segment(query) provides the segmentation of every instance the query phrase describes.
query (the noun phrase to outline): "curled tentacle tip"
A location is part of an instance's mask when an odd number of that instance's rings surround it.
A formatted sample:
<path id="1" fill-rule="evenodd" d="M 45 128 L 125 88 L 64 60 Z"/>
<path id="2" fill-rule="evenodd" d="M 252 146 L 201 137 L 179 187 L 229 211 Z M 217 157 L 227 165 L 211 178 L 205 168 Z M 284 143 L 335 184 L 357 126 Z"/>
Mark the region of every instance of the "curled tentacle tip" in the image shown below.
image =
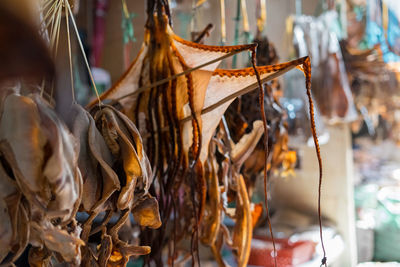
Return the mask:
<path id="1" fill-rule="evenodd" d="M 321 265 L 319 266 L 323 267 L 321 266 L 327 266 L 327 257 L 323 257 L 323 259 L 321 261 Z"/>

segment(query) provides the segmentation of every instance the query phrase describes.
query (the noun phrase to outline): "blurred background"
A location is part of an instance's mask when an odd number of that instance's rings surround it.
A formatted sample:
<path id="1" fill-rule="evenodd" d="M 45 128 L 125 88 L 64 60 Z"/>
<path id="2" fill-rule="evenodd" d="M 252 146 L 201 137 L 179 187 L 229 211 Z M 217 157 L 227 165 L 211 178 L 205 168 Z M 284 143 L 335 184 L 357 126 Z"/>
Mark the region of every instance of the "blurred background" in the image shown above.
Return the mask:
<path id="1" fill-rule="evenodd" d="M 311 59 L 313 97 L 316 104 L 316 119 L 323 163 L 322 208 L 325 241 L 329 266 L 400 266 L 400 211 L 400 0 L 169 0 L 174 32 L 182 38 L 201 42 L 208 45 L 233 45 L 257 42 L 259 46 L 257 58 L 259 65 L 276 64 L 309 55 Z M 279 266 L 320 266 L 321 248 L 317 224 L 318 166 L 309 126 L 308 103 L 305 93 L 303 72 L 293 70 L 270 83 L 279 102 L 289 137 L 288 147 L 295 155 L 292 161 L 288 157 L 284 163 L 290 167 L 270 173 L 270 200 L 273 228 L 278 244 Z M 145 0 L 75 0 L 77 26 L 98 88 L 102 93 L 116 83 L 135 58 L 142 45 L 146 21 Z M 272 266 L 271 255 L 272 249 L 264 219 L 263 215 L 256 227 L 248 266 Z M 76 97 L 81 104 L 86 104 L 95 97 L 90 87 L 89 77 L 76 41 L 72 43 Z M 230 69 L 250 67 L 248 52 L 223 60 L 221 67 Z M 60 49 L 58 65 L 59 73 L 69 72 L 67 49 Z M 252 201 L 254 205 L 263 202 L 262 185 L 256 185 Z M 205 266 L 216 266 L 206 249 L 200 253 Z M 224 256 L 231 265 L 235 265 L 231 250 L 225 249 Z M 55 94 L 58 99 L 69 98 L 62 90 Z M 129 263 L 133 266 L 141 266 L 140 258 Z M 62 30 L 60 40 L 66 40 Z M 244 109 L 251 108 L 251 102 Z M 60 41 L 61 47 L 67 43 Z"/>

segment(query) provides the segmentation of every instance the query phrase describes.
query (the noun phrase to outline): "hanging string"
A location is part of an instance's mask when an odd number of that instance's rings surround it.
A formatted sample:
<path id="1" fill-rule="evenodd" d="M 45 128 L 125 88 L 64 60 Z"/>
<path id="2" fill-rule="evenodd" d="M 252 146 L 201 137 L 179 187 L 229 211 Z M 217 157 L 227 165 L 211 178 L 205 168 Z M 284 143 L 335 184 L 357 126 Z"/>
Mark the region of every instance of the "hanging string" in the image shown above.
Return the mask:
<path id="1" fill-rule="evenodd" d="M 55 24 L 53 24 L 52 33 L 51 46 L 53 49 L 53 55 L 54 59 L 57 57 L 58 51 L 59 38 L 60 34 L 60 29 L 62 13 L 62 1 L 60 1 L 56 12 L 57 15 L 55 19 Z M 52 82 L 50 96 L 51 100 L 53 98 L 55 83 L 54 79 Z"/>
<path id="2" fill-rule="evenodd" d="M 71 90 L 73 103 L 76 103 L 75 93 L 74 80 L 73 70 L 72 61 L 72 55 L 71 42 L 69 24 L 69 14 L 66 3 L 65 5 L 65 9 L 66 23 L 67 32 L 68 48 L 69 63 L 70 71 Z M 63 0 L 66 2 L 69 0 Z"/>
<path id="3" fill-rule="evenodd" d="M 271 221 L 269 212 L 268 197 L 268 189 L 267 185 L 268 181 L 268 167 L 267 169 L 269 152 L 268 143 L 268 128 L 267 119 L 265 113 L 264 98 L 265 98 L 263 85 L 262 85 L 260 77 L 256 67 L 256 52 L 254 48 L 251 54 L 251 61 L 257 80 L 259 88 L 259 102 L 261 115 L 263 123 L 264 131 L 264 158 L 265 156 L 264 163 L 264 190 L 265 204 L 267 220 L 270 235 L 272 240 L 273 248 L 274 267 L 277 267 L 277 255 L 276 246 L 273 233 Z"/>
<path id="4" fill-rule="evenodd" d="M 75 20 L 68 1 L 66 1 L 66 3 L 68 10 L 71 15 L 71 19 L 76 35 L 82 54 L 83 57 L 92 83 L 92 85 L 97 97 L 99 106 L 102 106 L 102 103 L 94 80 L 92 72 L 89 65 L 87 57 L 85 53 L 84 49 L 79 33 Z"/>

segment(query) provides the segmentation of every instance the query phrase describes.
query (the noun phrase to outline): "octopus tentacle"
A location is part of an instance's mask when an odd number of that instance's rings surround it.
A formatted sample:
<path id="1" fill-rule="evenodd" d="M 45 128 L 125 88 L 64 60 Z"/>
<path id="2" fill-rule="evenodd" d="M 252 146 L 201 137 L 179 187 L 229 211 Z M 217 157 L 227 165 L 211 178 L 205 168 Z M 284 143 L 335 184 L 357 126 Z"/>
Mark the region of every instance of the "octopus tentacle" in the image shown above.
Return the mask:
<path id="1" fill-rule="evenodd" d="M 267 216 L 267 221 L 273 245 L 274 259 L 274 266 L 276 267 L 277 265 L 275 240 L 274 239 L 269 211 L 268 200 L 268 196 L 267 183 L 268 179 L 267 174 L 268 176 L 267 162 L 269 153 L 268 140 L 268 128 L 266 116 L 265 114 L 264 97 L 265 92 L 262 83 L 261 85 L 260 75 L 256 67 L 256 55 L 255 51 L 252 51 L 251 63 L 252 63 L 253 70 L 256 76 L 259 87 L 259 102 L 261 115 L 263 123 L 264 133 L 264 171 L 264 190 L 265 204 Z"/>
<path id="2" fill-rule="evenodd" d="M 321 261 L 321 265 L 327 265 L 326 253 L 324 244 L 323 239 L 322 230 L 321 207 L 321 196 L 323 172 L 322 169 L 322 160 L 320 150 L 316 129 L 314 110 L 314 104 L 312 99 L 311 90 L 311 65 L 310 58 L 307 56 L 302 64 L 302 70 L 305 76 L 306 80 L 306 90 L 309 102 L 309 107 L 310 123 L 314 142 L 319 168 L 319 174 L 318 197 L 318 216 L 320 232 L 320 236 L 321 244 L 323 251 L 323 258 Z"/>

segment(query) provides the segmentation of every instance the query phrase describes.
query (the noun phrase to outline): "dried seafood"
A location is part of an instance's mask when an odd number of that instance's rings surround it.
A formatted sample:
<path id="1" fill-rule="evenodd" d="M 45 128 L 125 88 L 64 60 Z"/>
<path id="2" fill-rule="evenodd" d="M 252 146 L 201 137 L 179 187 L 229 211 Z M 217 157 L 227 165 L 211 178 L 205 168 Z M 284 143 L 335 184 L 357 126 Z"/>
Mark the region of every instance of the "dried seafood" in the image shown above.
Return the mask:
<path id="1" fill-rule="evenodd" d="M 214 230 L 210 236 L 201 236 L 199 227 L 204 227 L 203 220 L 219 220 L 215 217 L 209 218 L 205 209 L 217 209 L 207 204 L 209 198 L 214 199 L 213 205 L 218 202 L 215 194 L 219 190 L 207 163 L 208 158 L 216 155 L 209 155 L 209 145 L 223 114 L 235 98 L 256 88 L 259 84 L 297 66 L 301 66 L 307 77 L 307 93 L 310 98 L 310 63 L 308 58 L 302 58 L 291 62 L 275 65 L 234 70 L 215 69 L 224 55 L 228 56 L 243 50 L 254 49 L 254 45 L 240 46 L 208 46 L 186 41 L 175 35 L 169 25 L 168 10 L 163 1 L 148 1 L 148 18 L 144 43 L 139 54 L 131 66 L 114 87 L 101 96 L 101 100 L 110 100 L 114 104 L 118 102 L 123 112 L 134 121 L 144 139 L 145 146 L 156 178 L 150 189 L 157 196 L 160 206 L 160 213 L 163 224 L 158 231 L 142 231 L 142 243 L 152 247 L 152 253 L 148 260 L 154 260 L 158 264 L 162 264 L 162 250 L 171 240 L 174 244 L 170 246 L 169 263 L 186 259 L 185 253 L 191 253 L 193 260 L 199 259 L 196 253 L 199 238 L 209 244 L 218 239 L 218 245 L 222 244 L 220 231 Z M 243 177 L 239 175 L 240 166 L 234 179 L 228 183 L 236 184 L 233 196 L 238 199 L 238 218 L 234 237 L 234 241 L 239 248 L 238 261 L 242 265 L 246 265 L 249 234 L 252 226 L 250 210 L 248 203 L 247 187 L 242 187 Z M 183 249 L 180 243 L 188 239 L 192 239 L 190 251 Z M 263 129 L 267 133 L 267 120 L 263 114 Z M 170 217 L 174 217 L 172 229 L 168 227 Z M 226 162 L 228 169 L 232 163 Z M 314 121 L 311 126 L 315 129 Z M 314 108 L 311 102 L 310 109 Z M 318 142 L 316 146 L 319 153 Z"/>
<path id="2" fill-rule="evenodd" d="M 247 265 L 254 221 L 259 215 L 251 208 L 249 190 L 241 170 L 264 133 L 263 145 L 265 193 L 267 193 L 267 163 L 270 147 L 268 128 L 273 118 L 266 118 L 264 83 L 295 67 L 301 68 L 306 77 L 306 91 L 310 101 L 311 125 L 320 168 L 320 187 L 322 176 L 321 161 L 316 133 L 311 95 L 311 70 L 309 57 L 305 57 L 287 63 L 257 67 L 255 57 L 255 45 L 229 46 L 208 46 L 185 41 L 172 32 L 168 1 L 149 0 L 145 40 L 139 55 L 119 82 L 86 110 L 74 103 L 69 112 L 68 129 L 39 95 L 22 96 L 8 91 L 4 92 L 0 122 L 0 163 L 1 188 L 0 201 L 5 220 L 1 227 L 2 234 L 0 256 L 3 264 L 13 263 L 30 242 L 29 261 L 32 266 L 48 266 L 58 262 L 86 266 L 125 266 L 132 256 L 147 255 L 146 264 L 152 260 L 159 266 L 163 265 L 163 251 L 169 244 L 168 264 L 184 260 L 191 256 L 193 262 L 200 259 L 198 252 L 198 241 L 209 246 L 219 264 L 225 266 L 220 251 L 223 244 L 229 245 L 236 252 L 238 267 Z M 258 87 L 262 121 L 254 121 L 252 131 L 233 141 L 222 117 L 229 105 L 238 97 Z M 76 31 L 69 0 L 46 0 L 45 3 L 59 15 L 55 24 L 50 22 L 50 43 L 56 55 L 61 13 L 65 12 L 69 27 L 69 15 Z M 219 62 L 224 58 L 245 50 L 252 51 L 252 68 L 232 70 L 217 69 Z M 278 143 L 282 146 L 272 154 L 273 162 L 278 162 L 287 141 L 282 137 Z M 223 224 L 224 215 L 236 221 L 231 230 Z M 280 123 L 271 135 L 285 136 Z M 277 102 L 267 89 L 268 105 Z M 110 100 L 114 106 L 103 104 L 100 100 Z M 184 243 L 190 239 L 190 250 Z M 227 207 L 234 203 L 234 208 Z"/>
<path id="3" fill-rule="evenodd" d="M 265 111 L 269 125 L 269 148 L 272 152 L 272 156 L 268 162 L 268 168 L 271 173 L 279 173 L 284 176 L 294 173 L 292 164 L 296 162 L 296 153 L 288 149 L 288 132 L 285 120 L 286 115 L 279 102 L 279 98 L 282 94 L 280 84 L 277 78 L 263 85 L 267 93 L 264 100 L 265 106 Z M 257 92 L 251 92 L 242 96 L 233 102 L 226 112 L 226 116 L 232 139 L 236 142 L 247 132 L 251 131 L 253 122 L 258 119 L 259 108 L 258 107 L 259 96 Z M 264 166 L 264 150 L 262 142 L 259 142 L 256 148 L 245 163 L 242 172 L 245 178 L 247 185 L 253 184 L 256 178 L 262 170 Z M 258 44 L 257 54 L 257 64 L 266 65 L 276 64 L 279 58 L 273 45 L 267 38 L 258 37 L 253 41 Z M 287 162 L 292 160 L 292 163 Z"/>
<path id="4" fill-rule="evenodd" d="M 12 231 L 13 237 L 5 247 L 14 255 L 11 257 L 3 258 L 3 262 L 12 262 L 25 248 L 27 241 L 33 246 L 31 260 L 36 263 L 44 260 L 52 255 L 56 255 L 65 262 L 79 264 L 81 259 L 79 251 L 83 243 L 79 238 L 80 230 L 75 221 L 75 214 L 79 206 L 82 192 L 82 182 L 80 172 L 77 166 L 78 144 L 74 138 L 55 114 L 39 96 L 35 95 L 28 97 L 10 93 L 4 100 L 0 126 L 0 133 L 2 160 L 2 165 L 4 181 L 13 184 L 15 189 L 13 194 L 10 186 L 10 193 L 5 199 L 15 198 L 12 205 L 8 209 L 13 225 Z M 17 251 L 9 245 L 14 244 L 19 244 Z"/>
<path id="5" fill-rule="evenodd" d="M 136 223 L 141 226 L 155 228 L 160 227 L 161 223 L 158 211 L 158 203 L 148 192 L 151 181 L 151 169 L 146 155 L 143 149 L 141 138 L 134 124 L 124 115 L 109 106 L 95 107 L 92 111 L 93 116 L 77 104 L 74 104 L 71 110 L 71 119 L 69 124 L 72 131 L 82 142 L 78 164 L 82 171 L 83 183 L 83 190 L 85 197 L 81 202 L 81 211 L 86 213 L 90 216 L 82 222 L 82 231 L 81 238 L 86 244 L 83 253 L 83 265 L 96 262 L 101 266 L 109 265 L 114 266 L 125 265 L 131 256 L 147 254 L 151 251 L 149 247 L 134 245 L 119 234 L 120 229 L 125 226 L 131 230 L 129 216 L 132 213 Z M 101 232 L 100 240 L 95 235 Z M 115 222 L 110 222 L 112 217 L 116 218 Z"/>
<path id="6" fill-rule="evenodd" d="M 312 80 L 314 90 L 313 94 L 315 98 L 319 109 L 324 117 L 332 123 L 343 121 L 351 121 L 355 119 L 355 110 L 352 96 L 340 48 L 337 34 L 333 30 L 331 25 L 335 25 L 337 17 L 336 11 L 330 10 L 317 17 L 304 16 L 296 17 L 290 27 L 293 31 L 293 42 L 296 52 L 296 56 L 300 56 L 311 55 L 311 63 L 315 71 Z"/>
<path id="7" fill-rule="evenodd" d="M 380 138 L 392 138 L 399 143 L 399 128 L 400 122 L 393 111 L 399 110 L 398 100 L 400 96 L 398 92 L 399 81 L 398 72 L 383 61 L 382 52 L 379 45 L 369 50 L 365 50 L 351 49 L 346 41 L 341 43 L 349 78 L 351 82 L 352 91 L 359 116 L 358 120 L 353 123 L 352 128 L 355 133 L 360 132 L 364 122 L 368 134 L 375 137 L 379 137 L 378 130 L 382 126 L 380 118 L 383 118 L 386 122 L 387 133 L 383 134 Z"/>

